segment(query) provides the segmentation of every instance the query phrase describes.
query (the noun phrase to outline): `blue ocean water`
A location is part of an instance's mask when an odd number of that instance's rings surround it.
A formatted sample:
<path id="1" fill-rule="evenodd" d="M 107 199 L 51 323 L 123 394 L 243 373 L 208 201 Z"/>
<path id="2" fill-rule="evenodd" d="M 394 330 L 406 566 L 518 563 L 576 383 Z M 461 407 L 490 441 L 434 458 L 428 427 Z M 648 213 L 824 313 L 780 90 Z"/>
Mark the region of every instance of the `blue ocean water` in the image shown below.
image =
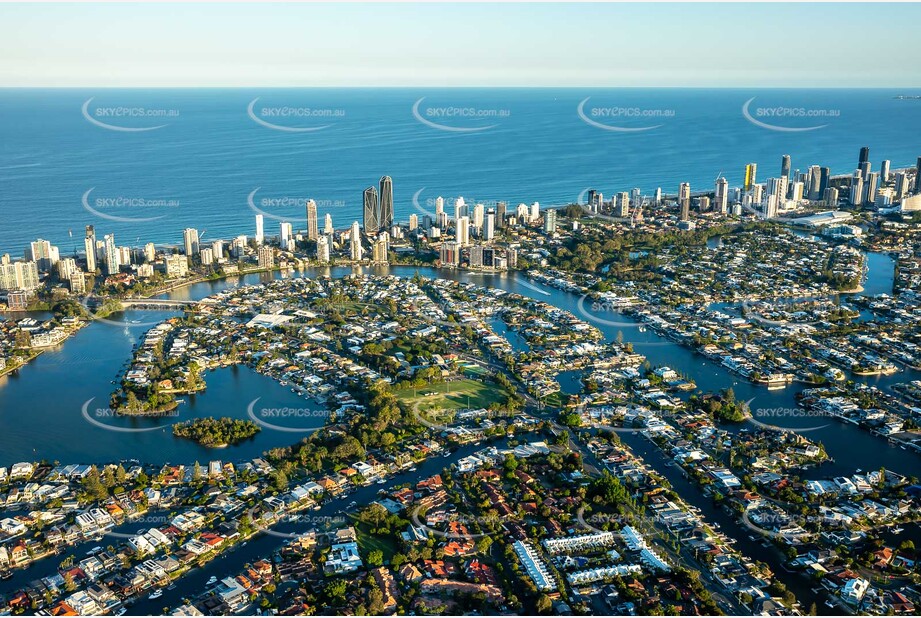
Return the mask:
<path id="1" fill-rule="evenodd" d="M 0 251 L 20 255 L 29 241 L 39 236 L 53 241 L 67 254 L 88 223 L 96 226 L 97 234 L 115 232 L 118 244 L 180 243 L 183 227 L 199 228 L 207 239 L 254 232 L 254 206 L 267 214 L 266 234 L 276 234 L 281 218 L 303 226 L 303 203 L 309 196 L 317 200 L 321 218 L 328 211 L 339 228 L 360 217 L 361 191 L 384 175 L 393 176 L 396 218 L 406 220 L 411 213 L 432 210 L 435 196 L 463 196 L 469 201 L 539 202 L 550 205 L 573 203 L 590 187 L 609 194 L 637 187 L 651 195 L 658 186 L 673 194 L 679 182 L 690 181 L 693 190 L 710 189 L 720 171 L 736 186 L 747 162 L 759 163 L 759 179 L 778 174 L 781 154 L 791 154 L 795 170 L 814 164 L 830 166 L 833 173 L 849 173 L 856 167 L 859 147 L 870 146 L 874 170 L 886 158 L 896 167 L 913 165 L 921 152 L 921 99 L 897 99 L 896 95 L 919 95 L 919 90 L 482 89 L 320 89 L 82 90 L 0 89 Z M 756 121 L 784 129 L 821 127 L 806 131 L 773 130 L 745 118 L 742 109 L 752 96 L 748 114 Z"/>

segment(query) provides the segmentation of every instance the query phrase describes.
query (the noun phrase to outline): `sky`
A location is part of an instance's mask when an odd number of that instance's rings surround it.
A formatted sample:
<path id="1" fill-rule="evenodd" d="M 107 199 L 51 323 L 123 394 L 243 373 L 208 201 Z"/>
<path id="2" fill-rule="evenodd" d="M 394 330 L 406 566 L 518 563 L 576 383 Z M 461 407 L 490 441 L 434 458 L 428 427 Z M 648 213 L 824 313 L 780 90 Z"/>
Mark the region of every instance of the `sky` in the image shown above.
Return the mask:
<path id="1" fill-rule="evenodd" d="M 921 87 L 921 40 L 916 31 L 921 19 L 921 4 L 421 4 L 0 4 L 0 87 L 446 86 L 865 87 Z"/>

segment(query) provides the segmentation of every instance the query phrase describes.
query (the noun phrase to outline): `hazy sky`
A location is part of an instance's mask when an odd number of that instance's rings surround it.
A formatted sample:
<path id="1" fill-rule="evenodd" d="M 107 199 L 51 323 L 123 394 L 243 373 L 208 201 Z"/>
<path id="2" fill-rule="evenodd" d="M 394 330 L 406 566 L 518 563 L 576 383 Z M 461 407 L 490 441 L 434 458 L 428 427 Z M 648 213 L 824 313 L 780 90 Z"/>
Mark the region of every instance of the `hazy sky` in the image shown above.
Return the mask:
<path id="1" fill-rule="evenodd" d="M 921 86 L 921 4 L 506 4 L 502 5 L 336 4 L 245 4 L 211 5 L 58 4 L 0 5 L 0 86 L 454 86 L 477 85 L 541 86 Z"/>

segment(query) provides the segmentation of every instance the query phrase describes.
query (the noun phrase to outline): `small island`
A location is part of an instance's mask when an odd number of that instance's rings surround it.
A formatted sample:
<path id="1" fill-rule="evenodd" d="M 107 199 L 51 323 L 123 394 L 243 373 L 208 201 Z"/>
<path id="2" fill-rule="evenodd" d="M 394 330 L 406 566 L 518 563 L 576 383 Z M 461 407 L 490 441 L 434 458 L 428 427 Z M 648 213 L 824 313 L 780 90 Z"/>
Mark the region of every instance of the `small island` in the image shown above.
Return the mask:
<path id="1" fill-rule="evenodd" d="M 173 435 L 190 439 L 204 446 L 212 448 L 218 448 L 237 444 L 252 437 L 261 431 L 260 427 L 253 421 L 224 417 L 216 419 L 212 417 L 206 417 L 178 423 L 173 426 Z"/>

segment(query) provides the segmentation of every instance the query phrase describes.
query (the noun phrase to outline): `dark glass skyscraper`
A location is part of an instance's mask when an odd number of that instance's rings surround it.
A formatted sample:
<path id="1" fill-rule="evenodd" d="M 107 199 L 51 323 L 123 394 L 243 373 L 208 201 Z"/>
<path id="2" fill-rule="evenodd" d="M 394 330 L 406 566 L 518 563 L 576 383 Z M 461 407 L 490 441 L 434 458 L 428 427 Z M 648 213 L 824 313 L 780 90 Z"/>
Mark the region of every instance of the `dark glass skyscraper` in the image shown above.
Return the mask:
<path id="1" fill-rule="evenodd" d="M 783 155 L 782 160 L 781 171 L 781 175 L 789 180 L 791 172 L 791 159 L 790 155 Z"/>
<path id="2" fill-rule="evenodd" d="M 915 191 L 917 193 L 921 193 L 921 157 L 918 157 L 916 168 Z"/>
<path id="3" fill-rule="evenodd" d="M 378 192 L 376 187 L 370 185 L 363 193 L 363 227 L 366 235 L 376 235 L 380 228 L 380 209 L 378 197 Z"/>
<path id="4" fill-rule="evenodd" d="M 388 176 L 383 176 L 380 180 L 380 196 L 379 225 L 381 230 L 389 231 L 393 224 L 394 218 L 393 191 L 392 179 Z"/>
<path id="5" fill-rule="evenodd" d="M 863 164 L 869 161 L 869 147 L 865 146 L 860 149 L 860 153 L 859 158 L 858 167 Z"/>
<path id="6" fill-rule="evenodd" d="M 497 203 L 496 216 L 496 224 L 498 228 L 505 228 L 505 220 L 506 216 L 507 204 L 504 200 Z M 918 160 L 921 162 L 921 159 Z"/>
<path id="7" fill-rule="evenodd" d="M 826 167 L 822 167 L 820 170 L 819 191 L 819 195 L 824 196 L 825 194 L 825 190 L 829 187 L 830 173 L 830 168 Z"/>

